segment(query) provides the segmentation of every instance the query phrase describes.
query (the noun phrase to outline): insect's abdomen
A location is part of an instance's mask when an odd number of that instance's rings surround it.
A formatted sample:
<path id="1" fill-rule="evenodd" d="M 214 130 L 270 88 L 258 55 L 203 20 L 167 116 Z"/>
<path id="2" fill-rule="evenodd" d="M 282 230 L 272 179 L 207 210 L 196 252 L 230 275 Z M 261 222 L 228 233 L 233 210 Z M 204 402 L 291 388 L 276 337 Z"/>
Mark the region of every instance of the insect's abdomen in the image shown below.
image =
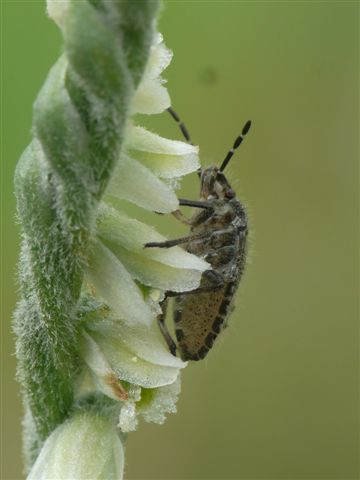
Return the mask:
<path id="1" fill-rule="evenodd" d="M 217 336 L 226 325 L 228 316 L 231 312 L 233 298 L 245 266 L 247 245 L 247 230 L 239 232 L 231 229 L 214 232 L 212 240 L 208 246 L 208 253 L 203 251 L 205 258 L 212 266 L 213 270 L 220 274 L 224 282 L 224 286 L 219 289 L 202 293 L 185 294 L 175 298 L 174 315 L 175 329 L 180 356 L 184 360 L 198 360 L 203 359 L 211 348 Z M 199 288 L 211 287 L 211 283 L 204 274 Z M 221 238 L 223 245 L 214 251 L 211 247 L 214 241 L 218 242 Z M 235 242 L 229 233 L 235 234 Z M 197 248 L 193 244 L 193 253 Z"/>
<path id="2" fill-rule="evenodd" d="M 226 320 L 235 288 L 235 282 L 230 282 L 218 291 L 185 295 L 176 298 L 174 317 L 176 333 L 180 355 L 183 360 L 198 360 L 203 359 L 211 348 L 217 336 L 226 324 Z"/>

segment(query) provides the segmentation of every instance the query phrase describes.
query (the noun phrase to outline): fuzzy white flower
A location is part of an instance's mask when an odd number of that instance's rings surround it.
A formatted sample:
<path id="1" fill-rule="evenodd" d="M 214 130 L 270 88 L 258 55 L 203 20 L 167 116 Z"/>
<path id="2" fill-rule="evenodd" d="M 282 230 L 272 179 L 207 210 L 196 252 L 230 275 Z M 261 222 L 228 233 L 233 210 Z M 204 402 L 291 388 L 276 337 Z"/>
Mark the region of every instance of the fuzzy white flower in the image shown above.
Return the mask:
<path id="1" fill-rule="evenodd" d="M 167 413 L 176 413 L 176 401 L 181 389 L 179 377 L 174 382 L 166 386 L 152 389 L 140 389 L 132 391 L 127 404 L 121 409 L 119 421 L 119 427 L 125 432 L 136 430 L 138 423 L 137 416 L 143 417 L 145 421 L 160 424 L 164 423 Z"/>
<path id="2" fill-rule="evenodd" d="M 58 25 L 61 29 L 63 27 L 64 19 L 65 19 L 70 2 L 69 0 L 47 0 L 47 10 L 49 17 L 51 17 Z"/>
<path id="3" fill-rule="evenodd" d="M 97 236 L 92 245 L 92 252 L 86 273 L 86 284 L 88 289 L 98 300 L 100 307 L 86 322 L 86 328 L 81 339 L 81 354 L 86 366 L 79 380 L 76 396 L 81 399 L 91 391 L 98 391 L 121 402 L 119 425 L 123 432 L 136 429 L 139 414 L 147 421 L 163 423 L 166 413 L 175 411 L 175 404 L 180 389 L 179 372 L 187 364 L 171 355 L 159 331 L 155 318 L 161 311 L 160 304 L 167 290 L 178 292 L 189 291 L 199 287 L 202 272 L 209 267 L 205 261 L 184 251 L 179 246 L 169 249 L 145 249 L 144 244 L 148 242 L 159 242 L 167 240 L 152 227 L 124 213 L 126 201 L 148 210 L 160 213 L 170 213 L 180 206 L 173 187 L 182 176 L 199 169 L 198 148 L 183 142 L 165 139 L 129 121 L 122 151 L 115 171 L 98 210 L 97 223 Z M 161 34 L 155 40 L 145 74 L 133 100 L 132 111 L 139 113 L 159 113 L 170 106 L 170 99 L 160 74 L 170 61 L 173 54 L 163 45 Z"/>
<path id="4" fill-rule="evenodd" d="M 118 480 L 123 478 L 124 458 L 124 451 L 115 425 L 108 419 L 91 412 L 79 412 L 53 431 L 46 441 L 27 479 L 32 480 L 109 479 Z"/>
<path id="5" fill-rule="evenodd" d="M 170 107 L 171 103 L 169 95 L 167 90 L 164 86 L 165 81 L 160 76 L 161 72 L 170 64 L 172 57 L 172 52 L 164 46 L 162 34 L 158 33 L 152 46 L 148 63 L 141 82 L 134 97 L 132 104 L 132 113 L 154 114 L 163 112 L 166 108 Z"/>

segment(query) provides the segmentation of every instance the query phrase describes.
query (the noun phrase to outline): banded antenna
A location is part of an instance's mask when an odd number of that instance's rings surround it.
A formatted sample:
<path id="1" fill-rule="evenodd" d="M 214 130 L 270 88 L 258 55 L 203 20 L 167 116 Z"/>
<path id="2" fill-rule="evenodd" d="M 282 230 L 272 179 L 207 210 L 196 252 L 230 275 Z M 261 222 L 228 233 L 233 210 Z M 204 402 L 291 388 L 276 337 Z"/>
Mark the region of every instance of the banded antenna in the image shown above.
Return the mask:
<path id="1" fill-rule="evenodd" d="M 175 120 L 179 127 L 185 139 L 189 144 L 193 145 L 192 141 L 191 140 L 190 135 L 185 125 L 181 120 L 177 113 L 170 107 L 168 107 L 167 110 L 173 119 Z"/>
<path id="2" fill-rule="evenodd" d="M 252 121 L 248 120 L 243 127 L 241 135 L 238 136 L 235 141 L 232 148 L 229 150 L 226 156 L 219 169 L 220 171 L 224 171 L 225 168 L 234 154 L 235 150 L 240 146 L 249 130 L 251 126 L 251 122 Z"/>

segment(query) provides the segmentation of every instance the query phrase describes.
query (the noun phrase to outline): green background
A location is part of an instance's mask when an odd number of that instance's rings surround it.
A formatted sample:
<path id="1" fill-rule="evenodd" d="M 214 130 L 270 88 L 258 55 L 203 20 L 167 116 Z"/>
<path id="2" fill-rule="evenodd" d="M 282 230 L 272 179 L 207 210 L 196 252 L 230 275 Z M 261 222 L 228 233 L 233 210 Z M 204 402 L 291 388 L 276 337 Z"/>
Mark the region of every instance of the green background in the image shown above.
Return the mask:
<path id="1" fill-rule="evenodd" d="M 145 424 L 127 440 L 127 479 L 358 479 L 358 394 L 357 275 L 358 179 L 357 164 L 359 119 L 358 104 L 358 2 L 286 2 L 170 1 L 165 4 L 159 26 L 175 57 L 165 74 L 174 106 L 187 125 L 195 142 L 200 144 L 202 164 L 219 164 L 247 118 L 253 119 L 253 127 L 227 172 L 238 194 L 249 207 L 252 237 L 250 261 L 229 327 L 204 362 L 191 364 L 184 372 L 177 415 L 170 416 L 163 427 Z M 12 179 L 16 161 L 30 139 L 32 103 L 49 69 L 61 51 L 61 36 L 56 26 L 46 17 L 44 1 L 3 1 L 2 66 L 2 176 L 3 252 L 2 319 L 3 479 L 21 479 L 21 399 L 15 376 L 14 342 L 11 333 L 11 314 L 16 301 L 15 265 L 18 253 L 19 229 L 16 223 Z M 162 135 L 180 139 L 176 125 L 167 114 L 146 121 Z M 196 175 L 186 181 L 184 196 L 195 199 L 199 193 Z M 174 236 L 185 231 L 173 219 L 167 219 L 167 230 Z"/>

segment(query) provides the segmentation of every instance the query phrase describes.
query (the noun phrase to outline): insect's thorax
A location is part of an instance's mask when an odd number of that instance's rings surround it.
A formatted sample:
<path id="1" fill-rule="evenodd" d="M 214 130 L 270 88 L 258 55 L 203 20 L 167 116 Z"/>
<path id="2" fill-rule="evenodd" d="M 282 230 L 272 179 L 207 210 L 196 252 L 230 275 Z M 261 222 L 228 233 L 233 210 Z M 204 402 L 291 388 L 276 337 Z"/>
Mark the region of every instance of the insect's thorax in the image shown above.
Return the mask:
<path id="1" fill-rule="evenodd" d="M 192 224 L 191 231 L 195 234 L 204 234 L 205 238 L 188 244 L 188 251 L 197 255 L 203 255 L 220 249 L 226 246 L 237 246 L 237 238 L 241 232 L 247 231 L 247 216 L 244 206 L 235 198 L 230 200 L 224 199 L 213 199 L 208 202 L 212 204 L 213 209 L 204 210 L 195 214 L 192 218 Z"/>

